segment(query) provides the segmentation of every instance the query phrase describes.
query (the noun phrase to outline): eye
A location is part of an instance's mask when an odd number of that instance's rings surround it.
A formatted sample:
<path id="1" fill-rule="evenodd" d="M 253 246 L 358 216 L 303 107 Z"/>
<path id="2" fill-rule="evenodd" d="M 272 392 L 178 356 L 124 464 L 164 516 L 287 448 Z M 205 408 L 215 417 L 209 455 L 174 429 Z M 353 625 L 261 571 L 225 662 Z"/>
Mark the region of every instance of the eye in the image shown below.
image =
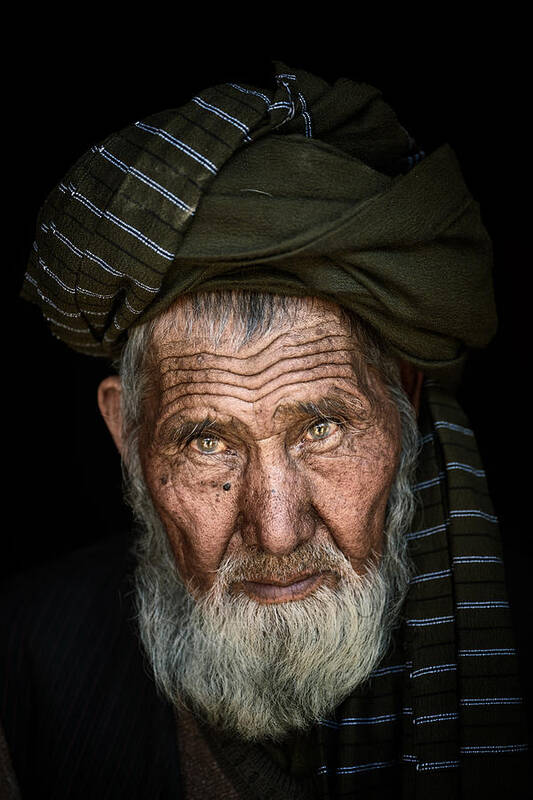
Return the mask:
<path id="1" fill-rule="evenodd" d="M 225 450 L 225 446 L 223 442 L 214 436 L 206 435 L 205 436 L 199 437 L 191 441 L 190 443 L 193 448 L 199 452 L 205 454 L 214 454 L 222 452 Z"/>
<path id="2" fill-rule="evenodd" d="M 316 441 L 324 440 L 336 432 L 339 426 L 338 424 L 332 421 L 325 420 L 321 420 L 312 424 L 306 431 L 306 438 Z"/>

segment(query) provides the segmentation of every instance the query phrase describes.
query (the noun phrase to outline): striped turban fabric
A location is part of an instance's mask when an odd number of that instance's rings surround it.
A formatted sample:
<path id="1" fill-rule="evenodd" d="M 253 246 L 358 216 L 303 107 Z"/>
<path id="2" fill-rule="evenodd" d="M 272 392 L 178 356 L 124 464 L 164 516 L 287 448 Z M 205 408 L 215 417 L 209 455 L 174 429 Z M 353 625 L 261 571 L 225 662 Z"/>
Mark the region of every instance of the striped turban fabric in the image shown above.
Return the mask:
<path id="1" fill-rule="evenodd" d="M 496 327 L 491 279 L 491 244 L 481 221 L 478 206 L 466 188 L 452 150 L 446 144 L 425 157 L 377 91 L 369 85 L 341 79 L 332 86 L 310 74 L 278 65 L 273 88 L 263 89 L 232 83 L 204 90 L 181 108 L 161 112 L 116 132 L 81 157 L 47 199 L 41 210 L 22 295 L 41 307 L 55 335 L 80 352 L 110 357 L 118 354 L 130 327 L 154 317 L 181 293 L 214 288 L 245 288 L 290 294 L 320 296 L 342 304 L 376 327 L 400 356 L 439 376 L 457 375 L 467 348 L 485 346 Z"/>

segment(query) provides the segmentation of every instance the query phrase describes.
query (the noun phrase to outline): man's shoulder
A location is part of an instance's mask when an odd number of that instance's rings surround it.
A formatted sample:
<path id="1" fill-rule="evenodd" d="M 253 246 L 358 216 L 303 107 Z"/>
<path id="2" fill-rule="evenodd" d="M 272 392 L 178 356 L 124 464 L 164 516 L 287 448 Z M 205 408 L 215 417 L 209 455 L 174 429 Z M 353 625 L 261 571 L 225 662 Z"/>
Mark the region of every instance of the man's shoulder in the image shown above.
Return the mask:
<path id="1" fill-rule="evenodd" d="M 68 587 L 82 587 L 96 580 L 108 578 L 114 573 L 118 574 L 131 559 L 130 551 L 133 536 L 129 533 L 122 532 L 113 536 L 104 538 L 85 546 L 67 552 L 17 573 L 4 582 L 1 589 L 2 597 L 9 598 L 24 590 L 29 590 L 29 599 L 46 592 L 53 586 Z"/>
<path id="2" fill-rule="evenodd" d="M 0 599 L 2 630 L 0 634 L 0 715 L 16 773 L 24 797 L 92 798 L 102 796 L 141 798 L 150 797 L 179 797 L 179 774 L 175 741 L 175 721 L 171 708 L 161 700 L 146 668 L 135 627 L 135 610 L 131 577 L 135 561 L 131 553 L 131 536 L 117 536 L 18 575 L 7 583 Z M 173 790 L 165 795 L 162 787 L 170 785 Z"/>
<path id="3" fill-rule="evenodd" d="M 56 637 L 80 631 L 90 616 L 96 621 L 99 617 L 120 615 L 129 595 L 129 578 L 133 565 L 131 553 L 131 535 L 119 534 L 83 548 L 75 550 L 49 562 L 19 573 L 4 583 L 0 593 L 0 624 L 2 648 L 7 640 L 25 642 L 34 649 L 45 643 L 47 648 Z"/>

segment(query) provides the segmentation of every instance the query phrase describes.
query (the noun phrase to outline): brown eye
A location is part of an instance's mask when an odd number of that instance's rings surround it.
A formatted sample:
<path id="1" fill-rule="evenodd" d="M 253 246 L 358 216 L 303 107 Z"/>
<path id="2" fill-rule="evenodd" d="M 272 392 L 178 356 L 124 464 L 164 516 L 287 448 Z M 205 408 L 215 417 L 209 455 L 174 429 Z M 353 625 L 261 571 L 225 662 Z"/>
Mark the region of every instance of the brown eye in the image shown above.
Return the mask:
<path id="1" fill-rule="evenodd" d="M 314 441 L 318 441 L 326 438 L 336 431 L 338 427 L 336 423 L 326 420 L 322 420 L 311 425 L 307 430 L 307 437 Z"/>
<path id="2" fill-rule="evenodd" d="M 206 454 L 212 454 L 222 452 L 225 448 L 224 444 L 217 437 L 206 435 L 208 436 L 199 437 L 193 440 L 191 444 L 198 452 Z"/>

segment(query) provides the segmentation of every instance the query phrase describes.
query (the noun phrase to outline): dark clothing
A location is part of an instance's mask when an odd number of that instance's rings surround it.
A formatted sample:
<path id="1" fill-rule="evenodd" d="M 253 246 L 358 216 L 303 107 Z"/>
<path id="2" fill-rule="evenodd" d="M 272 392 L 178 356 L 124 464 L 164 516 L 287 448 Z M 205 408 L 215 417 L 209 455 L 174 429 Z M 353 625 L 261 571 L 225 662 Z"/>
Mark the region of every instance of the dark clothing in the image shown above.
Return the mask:
<path id="1" fill-rule="evenodd" d="M 2 719 L 23 798 L 162 798 L 180 798 L 180 782 L 174 716 L 168 705 L 159 698 L 142 657 L 132 625 L 133 611 L 128 580 L 127 537 L 121 537 L 73 554 L 66 559 L 16 580 L 2 607 L 2 648 L 8 648 L 1 667 L 8 672 L 2 676 Z"/>

